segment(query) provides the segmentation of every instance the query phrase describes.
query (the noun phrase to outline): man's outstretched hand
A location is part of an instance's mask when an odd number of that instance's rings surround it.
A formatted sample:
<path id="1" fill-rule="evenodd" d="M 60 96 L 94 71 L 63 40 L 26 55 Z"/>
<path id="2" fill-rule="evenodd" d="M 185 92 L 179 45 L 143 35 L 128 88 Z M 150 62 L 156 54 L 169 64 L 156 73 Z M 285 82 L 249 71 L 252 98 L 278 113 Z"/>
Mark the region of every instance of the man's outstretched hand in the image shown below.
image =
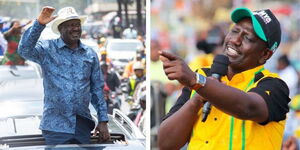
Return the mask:
<path id="1" fill-rule="evenodd" d="M 160 51 L 160 59 L 163 63 L 163 67 L 164 71 L 167 76 L 169 80 L 176 80 L 185 86 L 190 87 L 192 87 L 196 82 L 196 78 L 195 74 L 182 59 L 175 55 L 167 52 L 165 51 Z"/>
<path id="2" fill-rule="evenodd" d="M 55 10 L 55 8 L 48 6 L 44 6 L 46 7 L 43 7 L 38 17 L 38 22 L 41 24 L 45 25 L 55 19 L 57 16 L 52 16 L 52 15 Z"/>

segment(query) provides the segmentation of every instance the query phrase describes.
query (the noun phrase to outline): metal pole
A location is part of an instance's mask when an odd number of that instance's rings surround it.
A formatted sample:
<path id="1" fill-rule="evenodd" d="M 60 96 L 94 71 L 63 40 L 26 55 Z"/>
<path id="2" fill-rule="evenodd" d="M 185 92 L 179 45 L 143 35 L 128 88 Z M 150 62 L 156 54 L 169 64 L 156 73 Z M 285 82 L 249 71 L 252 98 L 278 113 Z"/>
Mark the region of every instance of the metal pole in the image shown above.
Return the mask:
<path id="1" fill-rule="evenodd" d="M 138 33 L 142 35 L 143 34 L 141 28 L 142 30 L 142 21 L 141 6 L 141 0 L 136 0 L 136 4 L 137 8 L 136 7 L 137 11 L 136 9 L 137 13 L 137 23 L 136 21 Z"/>
<path id="2" fill-rule="evenodd" d="M 129 22 L 128 13 L 128 0 L 123 0 L 125 8 L 125 16 L 126 28 L 130 27 L 129 26 Z"/>

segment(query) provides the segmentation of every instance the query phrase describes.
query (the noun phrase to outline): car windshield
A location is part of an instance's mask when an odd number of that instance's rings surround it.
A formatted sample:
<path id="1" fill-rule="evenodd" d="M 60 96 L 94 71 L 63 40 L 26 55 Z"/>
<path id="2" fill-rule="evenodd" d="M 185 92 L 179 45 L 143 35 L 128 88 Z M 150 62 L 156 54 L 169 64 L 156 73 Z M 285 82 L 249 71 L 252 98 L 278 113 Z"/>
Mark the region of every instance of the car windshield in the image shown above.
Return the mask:
<path id="1" fill-rule="evenodd" d="M 141 46 L 140 43 L 136 42 L 113 42 L 110 44 L 108 49 L 111 51 L 130 51 L 134 52 L 138 49 L 137 48 Z"/>
<path id="2" fill-rule="evenodd" d="M 39 115 L 35 115 L 31 114 L 23 115 L 18 114 L 18 115 L 2 118 L 0 116 L 0 137 L 15 136 L 26 135 L 41 134 L 41 132 L 39 129 L 39 125 L 41 118 L 41 114 Z M 115 133 L 124 134 L 122 129 L 118 126 L 116 120 L 115 122 L 113 116 L 109 115 L 109 132 L 111 133 Z M 37 105 L 41 106 L 42 104 L 43 103 L 39 102 L 35 104 L 29 101 L 28 104 L 32 104 L 36 105 L 34 107 Z M 125 134 L 126 139 L 131 139 L 131 137 Z M 24 112 L 26 111 L 18 110 L 15 114 L 19 112 Z M 11 106 L 8 102 L 5 106 Z M 20 103 L 16 105 L 20 105 Z"/>

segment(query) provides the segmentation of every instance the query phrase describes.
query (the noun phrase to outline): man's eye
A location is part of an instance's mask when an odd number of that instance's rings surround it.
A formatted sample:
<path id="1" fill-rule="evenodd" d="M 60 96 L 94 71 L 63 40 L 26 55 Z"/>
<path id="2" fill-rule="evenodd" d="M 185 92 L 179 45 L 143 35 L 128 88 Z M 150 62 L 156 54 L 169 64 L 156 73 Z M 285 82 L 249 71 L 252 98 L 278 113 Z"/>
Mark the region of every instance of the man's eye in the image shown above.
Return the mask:
<path id="1" fill-rule="evenodd" d="M 244 36 L 244 40 L 245 39 L 248 41 L 253 42 L 253 40 L 248 36 Z"/>
<path id="2" fill-rule="evenodd" d="M 238 31 L 234 29 L 235 30 L 231 30 L 231 32 L 236 33 L 238 33 Z"/>
<path id="3" fill-rule="evenodd" d="M 79 27 L 81 25 L 79 24 L 71 24 L 67 26 L 71 27 Z"/>

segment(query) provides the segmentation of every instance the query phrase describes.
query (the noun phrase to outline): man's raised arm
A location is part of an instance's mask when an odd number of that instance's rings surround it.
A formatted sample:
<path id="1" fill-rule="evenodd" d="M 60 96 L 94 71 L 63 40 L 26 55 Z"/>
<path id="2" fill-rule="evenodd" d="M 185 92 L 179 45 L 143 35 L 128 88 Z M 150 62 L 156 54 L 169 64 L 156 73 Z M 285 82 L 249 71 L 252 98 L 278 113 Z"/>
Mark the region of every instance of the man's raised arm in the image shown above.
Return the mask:
<path id="1" fill-rule="evenodd" d="M 29 60 L 39 63 L 41 63 L 42 57 L 42 42 L 38 42 L 38 40 L 40 36 L 41 33 L 45 27 L 46 24 L 50 22 L 56 18 L 56 16 L 52 16 L 53 11 L 54 13 L 55 8 L 47 6 L 46 6 L 42 8 L 42 10 L 39 15 L 38 19 L 35 22 L 34 20 L 33 26 L 27 29 L 24 33 L 21 39 L 18 49 L 18 53 L 23 57 Z"/>

